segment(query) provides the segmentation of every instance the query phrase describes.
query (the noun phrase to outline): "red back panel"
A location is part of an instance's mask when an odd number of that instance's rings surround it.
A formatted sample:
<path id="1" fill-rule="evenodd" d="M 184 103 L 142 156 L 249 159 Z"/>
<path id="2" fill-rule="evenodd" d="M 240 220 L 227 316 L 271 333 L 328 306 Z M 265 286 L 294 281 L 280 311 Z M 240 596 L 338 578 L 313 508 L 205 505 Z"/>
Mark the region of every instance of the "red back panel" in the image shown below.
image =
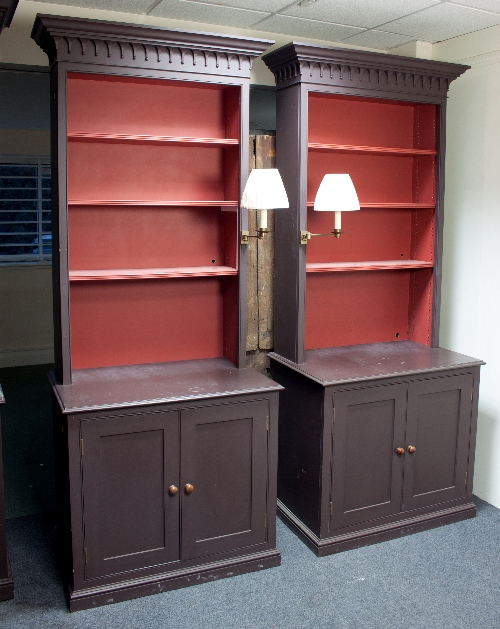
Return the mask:
<path id="1" fill-rule="evenodd" d="M 432 317 L 433 269 L 420 269 L 412 272 L 410 290 L 410 302 L 409 339 L 422 344 L 427 345 L 431 345 Z"/>
<path id="2" fill-rule="evenodd" d="M 120 134 L 136 134 L 210 138 L 225 138 L 227 130 L 235 132 L 236 124 L 228 125 L 228 119 L 239 115 L 239 88 L 177 81 L 168 81 L 104 75 L 69 73 L 67 85 L 67 104 L 68 110 L 67 127 L 69 132 Z M 234 93 L 231 100 L 231 111 L 225 112 L 225 92 Z M 239 138 L 239 132 L 232 137 Z"/>
<path id="3" fill-rule="evenodd" d="M 222 265 L 228 265 L 229 257 L 225 255 L 223 216 L 230 212 L 221 212 L 218 207 L 169 207 L 75 206 L 69 208 L 69 270 L 88 269 L 153 268 Z M 230 262 L 236 262 L 233 255 Z"/>
<path id="4" fill-rule="evenodd" d="M 72 369 L 219 357 L 223 355 L 223 298 L 222 281 L 218 278 L 190 278 L 161 280 L 76 282 L 72 284 L 70 292 Z"/>
<path id="5" fill-rule="evenodd" d="M 73 200 L 168 200 L 172 201 L 209 200 L 224 200 L 224 149 L 215 147 L 158 146 L 158 145 L 102 143 L 98 142 L 69 142 L 68 147 L 68 199 Z"/>
<path id="6" fill-rule="evenodd" d="M 411 259 L 412 219 L 412 211 L 407 209 L 402 210 L 394 209 L 372 209 L 364 208 L 359 211 L 342 213 L 342 227 L 343 233 L 339 239 L 332 237 L 314 237 L 307 244 L 307 263 L 330 262 L 340 262 Z M 334 212 L 320 212 L 308 207 L 308 216 L 307 229 L 313 233 L 332 233 L 334 225 Z M 428 258 L 415 258 L 425 260 Z"/>
<path id="7" fill-rule="evenodd" d="M 413 148 L 413 134 L 414 104 L 383 100 L 366 99 L 351 97 L 345 97 L 311 93 L 309 97 L 309 142 L 401 148 Z"/>
<path id="8" fill-rule="evenodd" d="M 351 175 L 360 203 L 412 203 L 413 157 L 355 154 L 330 153 L 314 151 L 308 151 L 308 191 L 307 200 L 313 202 L 320 184 L 325 174 L 330 173 L 345 173 Z"/>
<path id="9" fill-rule="evenodd" d="M 307 275 L 306 288 L 306 310 L 305 349 L 389 341 L 408 338 L 409 289 L 410 285 L 410 271 L 394 271 L 349 272 L 341 273 L 313 273 Z"/>

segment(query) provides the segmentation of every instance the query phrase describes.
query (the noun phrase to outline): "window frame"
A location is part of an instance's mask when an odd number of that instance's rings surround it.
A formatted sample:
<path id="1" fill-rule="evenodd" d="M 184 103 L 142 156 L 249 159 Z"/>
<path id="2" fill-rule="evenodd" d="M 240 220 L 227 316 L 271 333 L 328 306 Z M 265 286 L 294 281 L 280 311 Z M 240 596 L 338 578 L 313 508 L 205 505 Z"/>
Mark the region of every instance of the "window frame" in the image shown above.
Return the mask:
<path id="1" fill-rule="evenodd" d="M 52 219 L 50 232 L 43 231 L 43 202 L 48 200 L 43 198 L 43 192 L 42 179 L 47 178 L 43 176 L 43 167 L 47 167 L 51 168 L 51 161 L 50 156 L 44 155 L 33 156 L 29 155 L 4 155 L 0 154 L 0 165 L 4 165 L 37 166 L 37 194 L 36 198 L 37 206 L 37 236 L 39 243 L 39 253 L 7 254 L 0 253 L 0 266 L 17 265 L 50 265 L 52 262 L 52 253 L 44 253 L 43 248 L 43 236 L 49 233 L 52 235 Z M 0 206 L 9 200 L 8 199 L 0 200 Z M 0 233 L 3 227 L 0 224 Z M 51 238 L 51 245 L 54 243 Z"/>

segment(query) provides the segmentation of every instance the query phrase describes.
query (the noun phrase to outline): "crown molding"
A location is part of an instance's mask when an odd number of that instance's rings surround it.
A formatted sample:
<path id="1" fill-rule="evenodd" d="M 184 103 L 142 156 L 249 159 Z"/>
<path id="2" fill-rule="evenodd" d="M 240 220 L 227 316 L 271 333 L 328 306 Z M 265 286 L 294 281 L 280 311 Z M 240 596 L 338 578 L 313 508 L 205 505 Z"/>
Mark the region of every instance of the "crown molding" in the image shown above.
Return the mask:
<path id="1" fill-rule="evenodd" d="M 19 0 L 0 0 L 0 34 L 4 28 L 9 27 L 12 21 L 15 12 L 19 2 Z"/>
<path id="2" fill-rule="evenodd" d="M 264 61 L 274 75 L 278 89 L 283 88 L 298 82 L 336 86 L 358 87 L 364 90 L 395 91 L 422 96 L 446 97 L 450 83 L 468 69 L 468 66 L 405 57 L 401 56 L 339 48 L 332 48 L 293 42 L 262 56 Z"/>
<path id="3" fill-rule="evenodd" d="M 60 61 L 161 70 L 173 70 L 183 72 L 214 73 L 249 78 L 253 60 L 272 45 L 275 41 L 174 29 L 155 28 L 148 26 L 45 15 L 36 16 L 31 36 L 47 55 L 51 64 Z"/>

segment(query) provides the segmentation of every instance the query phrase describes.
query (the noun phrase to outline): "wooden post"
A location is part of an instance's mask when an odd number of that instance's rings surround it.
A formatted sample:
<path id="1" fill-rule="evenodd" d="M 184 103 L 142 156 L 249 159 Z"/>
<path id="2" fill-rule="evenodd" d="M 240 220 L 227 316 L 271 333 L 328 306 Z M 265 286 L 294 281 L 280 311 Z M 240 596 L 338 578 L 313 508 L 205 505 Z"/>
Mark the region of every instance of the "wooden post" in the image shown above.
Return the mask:
<path id="1" fill-rule="evenodd" d="M 270 210 L 268 214 L 268 226 L 269 232 L 262 240 L 252 239 L 249 246 L 248 291 L 248 323 L 247 346 L 247 365 L 265 374 L 269 366 L 267 354 L 273 347 L 273 292 L 274 270 L 274 211 Z M 254 153 L 249 162 L 256 168 L 275 168 L 275 137 L 268 135 L 250 136 L 250 146 L 254 145 Z M 249 223 L 250 233 L 256 233 L 257 225 L 256 211 L 249 211 Z"/>

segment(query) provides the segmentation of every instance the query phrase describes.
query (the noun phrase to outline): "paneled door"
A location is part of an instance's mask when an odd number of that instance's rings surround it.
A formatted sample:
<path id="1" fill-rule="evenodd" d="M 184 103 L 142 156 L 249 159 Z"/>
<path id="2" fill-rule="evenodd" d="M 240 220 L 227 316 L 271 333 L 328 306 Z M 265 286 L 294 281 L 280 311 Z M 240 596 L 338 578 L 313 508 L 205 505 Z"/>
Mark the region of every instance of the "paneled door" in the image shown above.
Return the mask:
<path id="1" fill-rule="evenodd" d="M 267 399 L 215 405 L 184 410 L 181 414 L 181 478 L 182 540 L 181 559 L 192 559 L 267 542 L 266 504 L 267 498 L 268 466 L 267 448 L 269 407 Z"/>
<path id="2" fill-rule="evenodd" d="M 398 448 L 404 447 L 407 384 L 394 384 L 355 389 L 333 394 L 334 412 L 331 507 L 330 530 L 397 513 L 401 508 L 404 456 L 398 453 Z"/>
<path id="3" fill-rule="evenodd" d="M 408 411 L 405 462 L 405 476 L 403 506 L 404 511 L 466 497 L 466 477 L 472 405 L 473 374 L 460 375 L 434 378 L 411 382 L 408 386 Z"/>
<path id="4" fill-rule="evenodd" d="M 81 422 L 84 529 L 85 578 L 88 579 L 179 560 L 179 493 L 171 495 L 169 486 L 179 486 L 179 411 L 160 412 L 100 418 Z"/>

